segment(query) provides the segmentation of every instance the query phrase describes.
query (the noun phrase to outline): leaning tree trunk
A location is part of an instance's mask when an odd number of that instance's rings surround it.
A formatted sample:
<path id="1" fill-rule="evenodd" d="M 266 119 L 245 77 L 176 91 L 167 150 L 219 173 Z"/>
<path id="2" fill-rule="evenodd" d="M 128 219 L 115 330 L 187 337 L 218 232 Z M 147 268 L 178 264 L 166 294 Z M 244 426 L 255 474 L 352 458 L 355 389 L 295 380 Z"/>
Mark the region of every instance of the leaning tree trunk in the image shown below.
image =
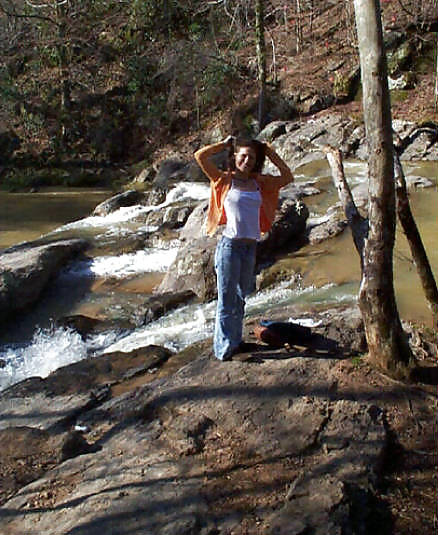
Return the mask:
<path id="1" fill-rule="evenodd" d="M 405 178 L 399 156 L 396 152 L 394 158 L 396 184 L 397 210 L 398 217 L 408 242 L 415 265 L 428 303 L 433 315 L 433 325 L 438 328 L 438 289 L 419 231 L 410 208 Z"/>
<path id="2" fill-rule="evenodd" d="M 368 235 L 364 242 L 362 278 L 359 295 L 359 303 L 364 323 L 370 359 L 374 364 L 386 371 L 394 373 L 399 369 L 403 373 L 412 360 L 412 354 L 402 328 L 396 304 L 393 280 L 393 250 L 395 238 L 395 196 L 392 127 L 387 71 L 386 57 L 384 52 L 379 0 L 354 0 L 362 77 L 364 117 L 369 153 L 369 224 Z"/>
<path id="3" fill-rule="evenodd" d="M 435 82 L 435 108 L 437 108 L 438 106 L 438 52 L 437 50 L 436 59 L 436 63 Z"/>
<path id="4" fill-rule="evenodd" d="M 255 8 L 256 14 L 256 51 L 257 55 L 258 77 L 259 95 L 258 112 L 258 116 L 259 132 L 264 128 L 266 119 L 266 49 L 264 33 L 264 0 L 256 0 Z"/>

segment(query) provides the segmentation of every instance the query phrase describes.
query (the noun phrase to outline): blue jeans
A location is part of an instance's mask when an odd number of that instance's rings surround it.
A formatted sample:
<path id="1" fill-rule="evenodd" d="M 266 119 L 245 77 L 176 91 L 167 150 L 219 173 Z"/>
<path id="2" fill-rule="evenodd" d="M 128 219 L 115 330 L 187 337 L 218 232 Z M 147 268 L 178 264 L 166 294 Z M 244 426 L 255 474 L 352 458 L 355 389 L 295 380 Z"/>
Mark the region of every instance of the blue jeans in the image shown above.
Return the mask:
<path id="1" fill-rule="evenodd" d="M 233 240 L 223 236 L 217 245 L 215 257 L 215 267 L 217 278 L 218 299 L 213 346 L 216 358 L 223 360 L 230 358 L 233 352 L 239 345 L 242 340 L 243 321 L 246 296 L 250 294 L 254 287 L 255 277 L 256 241 Z"/>

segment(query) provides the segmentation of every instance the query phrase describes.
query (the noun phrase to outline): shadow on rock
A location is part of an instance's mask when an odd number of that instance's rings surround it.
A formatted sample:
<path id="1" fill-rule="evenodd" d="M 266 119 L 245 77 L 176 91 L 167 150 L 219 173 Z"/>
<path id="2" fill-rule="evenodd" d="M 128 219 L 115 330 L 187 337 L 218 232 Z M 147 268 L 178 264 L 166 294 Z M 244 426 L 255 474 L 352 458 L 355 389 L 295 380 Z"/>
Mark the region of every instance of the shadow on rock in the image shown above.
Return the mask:
<path id="1" fill-rule="evenodd" d="M 438 367 L 434 366 L 417 366 L 412 372 L 411 379 L 415 382 L 434 386 L 438 385 Z"/>

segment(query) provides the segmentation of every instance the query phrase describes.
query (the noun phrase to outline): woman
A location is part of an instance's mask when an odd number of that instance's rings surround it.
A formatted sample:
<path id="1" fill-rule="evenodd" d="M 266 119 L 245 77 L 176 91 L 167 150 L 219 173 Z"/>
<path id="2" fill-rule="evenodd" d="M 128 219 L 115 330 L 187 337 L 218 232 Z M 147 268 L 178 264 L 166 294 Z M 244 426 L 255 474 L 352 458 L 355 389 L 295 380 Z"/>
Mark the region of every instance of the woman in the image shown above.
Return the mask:
<path id="1" fill-rule="evenodd" d="M 235 140 L 230 135 L 226 140 L 200 149 L 194 154 L 197 162 L 210 180 L 211 186 L 210 204 L 207 219 L 207 233 L 212 236 L 219 225 L 226 225 L 216 250 L 215 265 L 217 277 L 218 300 L 214 336 L 214 354 L 220 360 L 228 360 L 235 354 L 243 349 L 242 334 L 245 299 L 254 287 L 256 252 L 256 245 L 262 234 L 271 228 L 278 202 L 278 196 L 280 188 L 293 181 L 294 177 L 286 163 L 280 158 L 270 145 L 254 140 L 247 141 Z M 212 156 L 227 149 L 230 155 L 228 169 L 222 172 L 211 160 Z M 267 156 L 280 172 L 280 177 L 261 173 Z"/>

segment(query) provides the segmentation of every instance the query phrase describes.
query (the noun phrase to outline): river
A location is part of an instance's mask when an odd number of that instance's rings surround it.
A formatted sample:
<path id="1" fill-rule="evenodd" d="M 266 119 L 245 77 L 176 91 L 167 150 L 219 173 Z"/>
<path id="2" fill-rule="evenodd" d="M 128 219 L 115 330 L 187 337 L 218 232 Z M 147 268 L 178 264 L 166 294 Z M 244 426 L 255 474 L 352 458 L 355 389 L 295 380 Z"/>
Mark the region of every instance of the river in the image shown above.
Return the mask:
<path id="1" fill-rule="evenodd" d="M 0 389 L 32 375 L 45 376 L 58 367 L 94 354 L 118 350 L 126 351 L 152 343 L 179 350 L 212 334 L 215 309 L 215 303 L 185 306 L 144 327 L 123 331 L 109 331 L 83 339 L 73 330 L 52 326 L 52 319 L 71 314 L 118 318 L 135 314 L 136 309 L 159 281 L 176 256 L 177 244 L 170 242 L 166 248 L 147 248 L 131 252 L 110 252 L 133 235 L 153 235 L 155 228 L 145 223 L 148 213 L 165 208 L 177 200 L 188 199 L 200 200 L 208 198 L 208 187 L 203 184 L 182 183 L 169 193 L 165 202 L 157 207 L 136 206 L 122 209 L 106 217 L 89 217 L 92 208 L 110 193 L 102 190 L 61 190 L 27 194 L 0 193 L 0 248 L 22 241 L 34 239 L 42 235 L 65 237 L 79 236 L 91 240 L 94 245 L 89 259 L 79 260 L 62 272 L 41 303 L 0 340 L 0 358 L 5 366 L 0 370 Z M 360 277 L 359 261 L 348 230 L 339 236 L 316 246 L 307 246 L 283 259 L 302 277 L 299 288 L 284 283 L 273 289 L 259 292 L 248 299 L 247 316 L 261 316 L 271 307 L 289 304 L 306 306 L 320 304 L 353 303 L 356 299 Z M 405 175 L 429 178 L 436 184 L 432 188 L 411 190 L 411 205 L 435 274 L 438 270 L 438 235 L 436 208 L 438 204 L 437 177 L 437 162 L 405 163 Z M 432 320 L 404 236 L 398 230 L 394 258 L 395 284 L 401 318 L 432 326 Z M 322 161 L 304 166 L 296 176 L 297 181 L 312 182 L 322 193 L 305 199 L 313 217 L 319 217 L 337 200 L 327 163 Z M 358 162 L 345 162 L 346 176 L 352 186 L 366 180 L 366 165 Z"/>
<path id="2" fill-rule="evenodd" d="M 101 189 L 91 189 L 43 188 L 39 191 L 34 193 L 9 193 L 0 191 L 0 250 L 18 243 L 35 239 L 67 223 L 75 221 L 88 215 L 96 205 L 112 194 L 109 190 Z"/>

